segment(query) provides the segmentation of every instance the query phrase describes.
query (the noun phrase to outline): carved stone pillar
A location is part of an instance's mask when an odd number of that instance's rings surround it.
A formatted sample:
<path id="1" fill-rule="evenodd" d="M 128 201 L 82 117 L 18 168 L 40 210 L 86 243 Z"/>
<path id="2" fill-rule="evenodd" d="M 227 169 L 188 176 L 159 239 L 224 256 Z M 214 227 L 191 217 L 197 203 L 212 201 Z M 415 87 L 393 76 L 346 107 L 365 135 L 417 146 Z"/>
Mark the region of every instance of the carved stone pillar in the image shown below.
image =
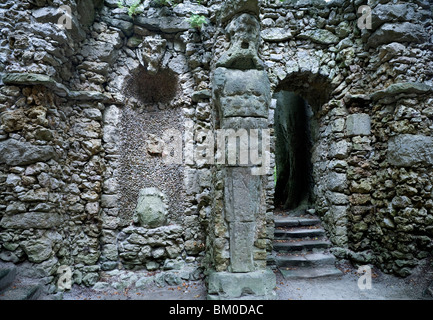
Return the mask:
<path id="1" fill-rule="evenodd" d="M 261 170 L 253 171 L 258 164 L 251 161 L 251 153 L 257 146 L 252 147 L 253 135 L 262 147 L 261 158 L 263 160 L 270 154 L 265 150 L 269 140 L 266 134 L 268 126 L 268 110 L 270 103 L 270 83 L 262 62 L 258 56 L 258 50 L 260 35 L 260 25 L 258 19 L 259 6 L 257 1 L 239 1 L 226 1 L 219 19 L 221 23 L 227 23 L 226 29 L 230 37 L 230 48 L 217 60 L 212 81 L 213 101 L 220 114 L 220 129 L 235 133 L 235 139 L 239 138 L 239 144 L 234 143 L 234 148 L 240 153 L 248 151 L 248 163 L 242 163 L 242 155 L 238 155 L 236 163 L 224 163 L 221 169 L 224 184 L 223 193 L 223 217 L 228 227 L 229 263 L 225 271 L 210 272 L 208 280 L 208 297 L 212 299 L 230 299 L 249 298 L 270 299 L 275 297 L 275 274 L 266 268 L 266 249 L 262 245 L 267 239 L 265 228 L 266 198 L 265 190 L 267 161 L 260 162 Z M 217 150 L 224 155 L 226 150 Z M 247 134 L 247 138 L 243 137 L 242 133 Z M 248 145 L 248 150 L 241 148 Z"/>

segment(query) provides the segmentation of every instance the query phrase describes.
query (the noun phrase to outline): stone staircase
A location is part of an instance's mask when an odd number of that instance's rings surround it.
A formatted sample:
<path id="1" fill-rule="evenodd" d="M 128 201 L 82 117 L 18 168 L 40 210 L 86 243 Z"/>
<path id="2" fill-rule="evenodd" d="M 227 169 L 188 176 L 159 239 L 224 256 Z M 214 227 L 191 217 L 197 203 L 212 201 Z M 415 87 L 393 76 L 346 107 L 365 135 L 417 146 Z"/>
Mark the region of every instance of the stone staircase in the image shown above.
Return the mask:
<path id="1" fill-rule="evenodd" d="M 33 284 L 25 283 L 18 279 L 17 278 L 17 269 L 15 266 L 9 267 L 0 267 L 0 300 L 37 300 L 41 294 L 43 290 L 41 285 L 37 284 Z"/>
<path id="2" fill-rule="evenodd" d="M 294 214 L 278 214 L 274 215 L 275 225 L 273 249 L 273 258 L 276 266 L 285 279 L 292 278 L 311 278 L 335 276 L 341 276 L 342 272 L 335 267 L 335 258 L 329 251 L 331 243 L 326 237 L 325 232 L 320 223 L 320 219 L 310 214 L 299 214 L 299 212 Z"/>

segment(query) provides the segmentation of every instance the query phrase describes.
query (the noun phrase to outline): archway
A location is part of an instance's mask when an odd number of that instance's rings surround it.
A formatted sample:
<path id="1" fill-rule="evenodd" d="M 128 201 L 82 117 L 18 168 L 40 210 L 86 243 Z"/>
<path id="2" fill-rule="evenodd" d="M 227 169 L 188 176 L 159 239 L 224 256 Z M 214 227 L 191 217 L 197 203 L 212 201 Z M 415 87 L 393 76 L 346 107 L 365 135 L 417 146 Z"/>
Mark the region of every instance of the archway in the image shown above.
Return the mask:
<path id="1" fill-rule="evenodd" d="M 326 77 L 308 72 L 291 74 L 278 85 L 273 95 L 275 108 L 274 113 L 275 163 L 274 174 L 275 183 L 274 198 L 274 204 L 277 209 L 287 211 L 298 212 L 314 206 L 315 199 L 313 175 L 314 166 L 316 165 L 312 159 L 313 149 L 325 141 L 319 141 L 319 132 L 322 106 L 330 100 L 331 86 L 330 81 Z"/>
<path id="2" fill-rule="evenodd" d="M 310 129 L 312 112 L 310 105 L 300 96 L 293 92 L 283 90 L 275 94 L 276 106 L 274 117 L 275 151 L 275 186 L 274 203 L 276 208 L 291 210 L 308 206 L 312 199 L 312 175 L 311 152 L 312 145 L 311 128 Z"/>

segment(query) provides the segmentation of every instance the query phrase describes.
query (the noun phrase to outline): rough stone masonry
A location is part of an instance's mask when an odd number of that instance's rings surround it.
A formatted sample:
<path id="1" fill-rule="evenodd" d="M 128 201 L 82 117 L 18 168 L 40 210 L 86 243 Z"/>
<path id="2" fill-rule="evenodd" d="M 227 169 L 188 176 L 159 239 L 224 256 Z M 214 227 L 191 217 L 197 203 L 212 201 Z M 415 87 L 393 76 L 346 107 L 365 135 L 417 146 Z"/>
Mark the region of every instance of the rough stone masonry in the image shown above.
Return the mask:
<path id="1" fill-rule="evenodd" d="M 433 72 L 432 5 L 426 0 L 400 1 L 360 0 L 210 1 L 181 1 L 175 8 L 156 1 L 144 0 L 132 16 L 114 0 L 4 0 L 0 5 L 0 260 L 18 265 L 27 276 L 40 279 L 51 293 L 56 292 L 59 266 L 70 267 L 73 284 L 102 287 L 101 279 L 115 270 L 149 271 L 148 281 L 166 285 L 206 276 L 209 298 L 273 298 L 274 280 L 266 262 L 273 243 L 274 179 L 273 170 L 264 176 L 252 176 L 248 167 L 209 164 L 198 161 L 166 164 L 163 156 L 173 151 L 160 149 L 176 137 L 163 134 L 174 128 L 195 151 L 203 149 L 203 137 L 188 137 L 185 133 L 226 128 L 273 129 L 278 92 L 295 92 L 311 106 L 312 203 L 331 241 L 335 257 L 361 264 L 373 264 L 386 272 L 406 277 L 421 260 L 431 256 L 433 245 L 433 150 L 431 146 L 433 123 Z M 371 28 L 359 29 L 360 6 L 371 7 Z M 192 14 L 202 15 L 208 22 L 199 28 L 189 23 Z M 271 145 L 271 169 L 275 164 L 274 136 Z M 128 285 L 139 285 L 129 278 Z M 67 20 L 71 27 L 58 23 Z"/>

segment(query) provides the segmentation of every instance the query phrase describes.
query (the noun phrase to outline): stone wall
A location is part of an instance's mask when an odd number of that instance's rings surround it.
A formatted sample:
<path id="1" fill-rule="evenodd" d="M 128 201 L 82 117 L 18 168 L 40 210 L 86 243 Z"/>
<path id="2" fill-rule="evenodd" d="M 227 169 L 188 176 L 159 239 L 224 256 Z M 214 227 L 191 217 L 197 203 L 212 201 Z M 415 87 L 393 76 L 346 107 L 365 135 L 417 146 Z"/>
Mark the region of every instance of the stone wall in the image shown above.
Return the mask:
<path id="1" fill-rule="evenodd" d="M 186 1 L 174 8 L 156 7 L 149 1 L 144 1 L 142 13 L 132 18 L 113 1 L 10 1 L 0 4 L 0 70 L 1 76 L 0 101 L 0 260 L 25 266 L 28 274 L 55 285 L 59 265 L 71 266 L 76 284 L 94 285 L 103 271 L 126 268 L 160 271 L 174 260 L 219 271 L 225 271 L 230 263 L 228 222 L 224 217 L 224 174 L 220 167 L 196 159 L 168 165 L 163 161 L 168 154 L 159 148 L 161 134 L 172 128 L 183 137 L 184 147 L 198 152 L 207 146 L 205 139 L 194 136 L 196 132 L 220 128 L 221 115 L 213 98 L 211 78 L 230 46 L 230 38 L 225 29 L 230 9 L 221 12 L 223 1 L 202 1 L 200 5 Z M 373 263 L 385 271 L 406 276 L 419 260 L 431 254 L 433 233 L 431 192 L 432 138 L 432 16 L 430 3 L 420 0 L 388 4 L 381 1 L 262 1 L 258 14 L 260 25 L 258 56 L 270 81 L 269 97 L 282 90 L 298 93 L 311 105 L 314 143 L 312 154 L 315 208 L 335 246 L 335 255 L 362 263 Z M 156 186 L 167 198 L 166 223 L 155 228 L 139 225 L 133 220 L 140 190 Z M 265 267 L 266 253 L 272 251 L 274 181 L 272 173 L 263 177 L 264 197 L 255 256 L 256 266 Z M 357 25 L 361 4 L 372 7 L 372 30 L 360 30 Z M 201 30 L 191 27 L 186 19 L 193 12 L 203 14 L 209 21 Z M 65 12 L 58 9 L 61 4 L 71 7 L 72 30 L 56 25 Z M 275 101 L 270 103 L 268 114 L 263 115 L 264 127 L 273 128 Z"/>

